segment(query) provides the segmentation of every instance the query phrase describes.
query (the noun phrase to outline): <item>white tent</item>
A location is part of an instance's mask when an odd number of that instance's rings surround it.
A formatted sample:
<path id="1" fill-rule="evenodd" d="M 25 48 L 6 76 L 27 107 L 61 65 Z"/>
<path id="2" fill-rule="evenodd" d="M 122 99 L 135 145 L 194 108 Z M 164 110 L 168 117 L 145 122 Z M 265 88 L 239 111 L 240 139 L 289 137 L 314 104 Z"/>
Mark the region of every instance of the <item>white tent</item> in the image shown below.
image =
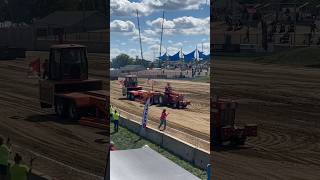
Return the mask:
<path id="1" fill-rule="evenodd" d="M 110 180 L 126 180 L 128 179 L 133 180 L 162 180 L 166 179 L 175 180 L 200 180 L 200 179 L 171 161 L 161 155 L 147 146 L 137 149 L 126 150 L 110 151 Z"/>

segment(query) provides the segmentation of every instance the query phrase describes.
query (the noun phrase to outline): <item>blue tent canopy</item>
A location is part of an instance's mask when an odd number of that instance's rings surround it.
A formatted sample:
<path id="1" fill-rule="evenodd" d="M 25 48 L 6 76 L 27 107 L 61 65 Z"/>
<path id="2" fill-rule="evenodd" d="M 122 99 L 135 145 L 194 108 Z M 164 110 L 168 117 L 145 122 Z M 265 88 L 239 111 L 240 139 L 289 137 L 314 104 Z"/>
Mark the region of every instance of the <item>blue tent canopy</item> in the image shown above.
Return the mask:
<path id="1" fill-rule="evenodd" d="M 165 54 L 159 57 L 158 57 L 160 61 L 166 61 L 168 58 L 168 56 L 166 52 Z"/>
<path id="2" fill-rule="evenodd" d="M 171 56 L 169 56 L 169 61 L 179 61 L 180 59 L 180 51 L 175 54 Z"/>
<path id="3" fill-rule="evenodd" d="M 188 54 L 184 54 L 184 61 L 191 61 L 195 59 L 195 50 L 193 51 L 192 52 Z"/>
<path id="4" fill-rule="evenodd" d="M 197 51 L 199 52 L 199 58 L 203 60 L 205 60 L 209 59 L 209 54 L 207 55 L 204 54 L 204 52 Z"/>

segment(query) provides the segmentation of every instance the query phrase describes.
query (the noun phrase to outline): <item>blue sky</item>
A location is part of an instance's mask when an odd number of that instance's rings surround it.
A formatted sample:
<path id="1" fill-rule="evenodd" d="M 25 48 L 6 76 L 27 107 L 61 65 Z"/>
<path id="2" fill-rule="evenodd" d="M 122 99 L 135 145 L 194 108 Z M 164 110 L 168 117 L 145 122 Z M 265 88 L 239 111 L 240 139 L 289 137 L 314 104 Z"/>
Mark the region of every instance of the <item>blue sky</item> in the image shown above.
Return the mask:
<path id="1" fill-rule="evenodd" d="M 203 0 L 111 0 L 111 19 L 110 23 L 111 35 L 111 59 L 121 53 L 125 53 L 133 57 L 140 56 L 140 49 L 136 11 L 138 8 L 139 14 L 144 59 L 154 60 L 154 58 L 159 56 L 162 15 L 163 9 L 165 12 L 164 32 L 162 46 L 162 55 L 167 50 L 170 55 L 172 55 L 182 49 L 184 53 L 189 53 L 197 47 L 201 51 L 203 46 L 204 52 L 208 55 L 210 47 L 209 39 L 210 29 L 210 12 L 209 1 Z"/>

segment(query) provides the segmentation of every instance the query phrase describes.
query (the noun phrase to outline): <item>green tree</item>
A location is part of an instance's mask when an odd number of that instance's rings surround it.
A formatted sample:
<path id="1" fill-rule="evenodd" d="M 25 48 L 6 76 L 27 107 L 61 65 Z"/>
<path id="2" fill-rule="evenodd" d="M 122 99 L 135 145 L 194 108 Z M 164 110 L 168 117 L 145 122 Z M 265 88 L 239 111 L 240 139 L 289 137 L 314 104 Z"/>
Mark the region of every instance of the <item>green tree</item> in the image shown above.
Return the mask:
<path id="1" fill-rule="evenodd" d="M 133 58 L 132 58 L 126 54 L 121 54 L 112 59 L 111 66 L 113 68 L 118 68 L 123 67 L 127 65 L 131 65 L 134 64 Z"/>

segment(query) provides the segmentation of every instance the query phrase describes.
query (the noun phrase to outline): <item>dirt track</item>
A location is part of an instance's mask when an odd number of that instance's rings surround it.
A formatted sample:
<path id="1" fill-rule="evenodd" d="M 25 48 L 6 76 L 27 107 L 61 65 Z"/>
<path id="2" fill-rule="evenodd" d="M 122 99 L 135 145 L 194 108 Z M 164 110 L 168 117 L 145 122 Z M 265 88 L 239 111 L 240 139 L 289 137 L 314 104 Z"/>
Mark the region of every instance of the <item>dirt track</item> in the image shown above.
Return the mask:
<path id="1" fill-rule="evenodd" d="M 30 61 L 30 56 L 26 60 L 0 61 L 0 107 L 0 134 L 6 137 L 10 137 L 13 144 L 13 151 L 22 153 L 25 161 L 28 165 L 30 157 L 37 157 L 34 163 L 34 169 L 54 178 L 61 179 L 98 179 L 103 176 L 106 156 L 105 144 L 99 143 L 107 138 L 104 131 L 88 127 L 84 127 L 76 124 L 63 121 L 55 116 L 53 110 L 41 110 L 39 106 L 38 95 L 38 80 L 34 78 L 27 78 L 28 64 Z M 102 67 L 99 69 L 95 68 L 88 71 L 95 74 L 95 78 L 105 79 Z M 27 56 L 40 55 L 44 58 L 47 53 L 29 52 Z M 90 58 L 97 59 L 97 54 L 93 57 L 89 55 L 90 65 L 95 63 Z M 100 55 L 101 60 L 104 58 Z"/>
<path id="2" fill-rule="evenodd" d="M 218 152 L 214 151 L 212 156 L 214 175 L 216 179 L 284 179 L 319 179 L 320 175 L 320 107 L 320 70 L 301 67 L 291 67 L 275 65 L 266 65 L 251 63 L 231 61 L 222 61 L 218 59 L 214 64 L 215 93 L 221 96 L 237 100 L 240 105 L 237 114 L 238 123 L 254 123 L 258 124 L 258 138 L 253 138 L 249 140 L 246 146 L 240 149 L 230 149 Z"/>
<path id="3" fill-rule="evenodd" d="M 191 105 L 186 109 L 179 110 L 170 108 L 166 108 L 169 113 L 168 120 L 168 124 L 169 128 L 166 132 L 171 134 L 182 139 L 191 143 L 197 143 L 199 147 L 209 150 L 209 144 L 207 143 L 202 144 L 203 142 L 195 142 L 194 137 L 196 137 L 209 142 L 210 119 L 209 114 L 209 98 L 210 83 L 200 83 L 188 81 L 169 80 L 155 80 L 154 90 L 162 91 L 163 92 L 167 82 L 170 82 L 172 87 L 177 91 L 185 94 L 185 99 L 191 101 Z M 141 121 L 141 117 L 143 110 L 143 105 L 140 103 L 127 100 L 122 95 L 121 86 L 119 81 L 111 81 L 111 92 L 110 96 L 111 102 L 115 107 L 127 112 L 133 114 L 135 120 Z M 156 127 L 159 122 L 159 118 L 163 107 L 151 106 L 149 113 L 150 126 Z M 143 86 L 144 89 L 150 90 L 152 89 L 151 85 L 147 83 L 146 79 L 139 79 L 139 85 Z M 176 132 L 176 130 L 180 131 L 182 132 Z"/>

